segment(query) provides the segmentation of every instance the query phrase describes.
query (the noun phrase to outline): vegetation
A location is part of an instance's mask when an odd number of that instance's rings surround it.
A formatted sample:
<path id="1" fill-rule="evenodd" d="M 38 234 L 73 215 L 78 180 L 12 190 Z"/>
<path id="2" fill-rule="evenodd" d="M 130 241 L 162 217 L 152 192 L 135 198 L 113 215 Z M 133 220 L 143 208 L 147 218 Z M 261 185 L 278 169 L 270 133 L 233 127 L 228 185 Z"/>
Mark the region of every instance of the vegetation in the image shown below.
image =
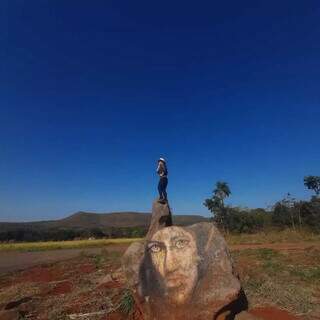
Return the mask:
<path id="1" fill-rule="evenodd" d="M 319 314 L 320 311 L 318 302 L 316 298 L 320 283 L 320 270 L 319 266 L 320 260 L 320 253 L 319 249 L 302 250 L 284 253 L 283 252 L 265 248 L 259 249 L 252 249 L 233 251 L 232 255 L 236 263 L 243 287 L 252 308 L 252 307 L 264 305 L 275 305 L 292 313 L 304 315 L 303 319 L 313 319 L 312 315 Z"/>
<path id="2" fill-rule="evenodd" d="M 304 179 L 304 184 L 308 189 L 312 190 L 316 193 L 317 197 L 320 193 L 320 176 L 306 176 Z"/>
<path id="3" fill-rule="evenodd" d="M 255 209 L 242 208 L 225 205 L 224 200 L 231 195 L 231 190 L 226 182 L 217 182 L 211 198 L 205 200 L 204 204 L 213 214 L 213 222 L 226 233 L 254 233 L 273 230 L 283 230 L 289 228 L 300 232 L 306 229 L 313 232 L 320 233 L 320 198 L 318 197 L 320 190 L 320 177 L 314 176 L 308 176 L 304 178 L 304 183 L 307 188 L 313 190 L 317 194 L 308 201 L 297 200 L 289 193 L 282 199 L 276 202 L 270 210 L 266 210 L 261 208 Z"/>
<path id="4" fill-rule="evenodd" d="M 146 233 L 146 227 L 141 227 L 121 227 L 99 228 L 84 229 L 76 228 L 36 228 L 24 227 L 26 228 L 19 227 L 12 230 L 8 230 L 0 231 L 0 242 L 12 241 L 17 242 L 53 241 L 83 240 L 91 238 L 97 239 L 110 238 L 108 239 L 129 238 L 142 238 Z"/>
<path id="5" fill-rule="evenodd" d="M 214 190 L 213 191 L 212 197 L 205 200 L 204 205 L 214 214 L 215 220 L 218 226 L 222 227 L 224 230 L 227 226 L 228 212 L 228 208 L 225 207 L 224 200 L 231 195 L 231 192 L 229 187 L 227 183 L 226 182 L 218 181 Z"/>
<path id="6" fill-rule="evenodd" d="M 266 230 L 256 233 L 229 233 L 225 235 L 226 240 L 229 245 L 244 245 L 242 244 L 254 245 L 273 244 L 286 243 L 295 244 L 303 242 L 309 242 L 311 246 L 315 242 L 320 242 L 320 234 L 313 233 L 306 229 L 298 230 L 293 230 L 288 228 L 283 230 L 271 230 L 273 229 Z"/>
<path id="7" fill-rule="evenodd" d="M 126 289 L 123 293 L 119 304 L 119 310 L 126 315 L 129 315 L 134 310 L 135 302 L 133 295 L 133 294 L 130 289 Z"/>
<path id="8" fill-rule="evenodd" d="M 0 243 L 0 251 L 40 251 L 62 249 L 75 249 L 93 247 L 100 247 L 115 244 L 129 244 L 135 241 L 142 240 L 139 238 L 123 238 L 119 239 L 107 239 L 85 240 L 63 241 L 34 242 L 14 243 Z M 99 263 L 99 261 L 96 262 Z"/>

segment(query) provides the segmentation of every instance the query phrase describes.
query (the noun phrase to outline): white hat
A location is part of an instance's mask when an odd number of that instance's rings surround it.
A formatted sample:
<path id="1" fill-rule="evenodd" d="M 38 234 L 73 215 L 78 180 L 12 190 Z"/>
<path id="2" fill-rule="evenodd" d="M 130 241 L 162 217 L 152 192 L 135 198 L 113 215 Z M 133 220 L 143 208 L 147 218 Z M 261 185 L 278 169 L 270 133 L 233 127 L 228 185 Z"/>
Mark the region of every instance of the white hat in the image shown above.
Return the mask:
<path id="1" fill-rule="evenodd" d="M 164 158 L 159 158 L 159 162 L 160 161 L 166 162 Z"/>

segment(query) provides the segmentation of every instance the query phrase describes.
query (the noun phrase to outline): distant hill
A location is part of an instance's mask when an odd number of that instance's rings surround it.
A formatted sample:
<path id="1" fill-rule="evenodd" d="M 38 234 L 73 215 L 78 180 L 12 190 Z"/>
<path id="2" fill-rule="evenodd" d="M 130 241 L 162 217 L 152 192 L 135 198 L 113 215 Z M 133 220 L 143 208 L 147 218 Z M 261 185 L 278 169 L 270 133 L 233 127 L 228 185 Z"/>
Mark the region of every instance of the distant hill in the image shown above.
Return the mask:
<path id="1" fill-rule="evenodd" d="M 110 238 L 133 237 L 142 237 L 146 234 L 151 218 L 151 213 L 127 212 L 101 213 L 78 212 L 63 219 L 48 221 L 23 222 L 19 223 L 0 222 L 0 241 L 16 241 L 20 242 L 31 241 L 68 240 L 93 237 L 98 238 L 106 237 Z M 174 215 L 173 220 L 174 224 L 184 226 L 200 222 L 208 221 L 208 218 L 197 215 Z"/>
<path id="2" fill-rule="evenodd" d="M 151 217 L 151 213 L 127 212 L 101 213 L 78 212 L 63 219 L 48 221 L 24 222 L 18 223 L 0 222 L 0 232 L 5 232 L 18 230 L 37 230 L 60 229 L 82 229 L 82 230 L 98 228 L 104 230 L 108 228 L 125 228 L 140 227 L 147 228 L 150 222 Z M 174 215 L 173 220 L 174 224 L 183 226 L 190 225 L 195 223 L 208 221 L 208 218 L 198 215 Z"/>

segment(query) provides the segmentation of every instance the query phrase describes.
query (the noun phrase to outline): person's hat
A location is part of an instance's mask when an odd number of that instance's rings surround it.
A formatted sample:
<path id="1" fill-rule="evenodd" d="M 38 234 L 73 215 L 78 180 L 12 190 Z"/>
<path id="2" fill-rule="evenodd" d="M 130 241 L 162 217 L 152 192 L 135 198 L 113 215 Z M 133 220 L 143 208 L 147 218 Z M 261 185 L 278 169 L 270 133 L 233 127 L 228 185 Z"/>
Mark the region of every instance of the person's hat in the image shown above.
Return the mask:
<path id="1" fill-rule="evenodd" d="M 165 159 L 160 157 L 159 160 L 159 161 L 166 162 Z"/>

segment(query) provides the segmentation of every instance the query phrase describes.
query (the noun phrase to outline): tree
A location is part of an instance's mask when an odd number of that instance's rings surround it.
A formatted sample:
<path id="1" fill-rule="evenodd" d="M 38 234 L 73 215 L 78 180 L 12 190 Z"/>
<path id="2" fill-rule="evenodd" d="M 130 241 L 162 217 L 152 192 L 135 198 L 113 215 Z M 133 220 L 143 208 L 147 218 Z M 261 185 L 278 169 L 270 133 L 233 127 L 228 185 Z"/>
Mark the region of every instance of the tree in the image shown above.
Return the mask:
<path id="1" fill-rule="evenodd" d="M 287 193 L 283 199 L 277 202 L 274 206 L 273 211 L 272 220 L 275 225 L 277 225 L 282 228 L 287 226 L 288 228 L 291 224 L 292 229 L 296 230 L 295 229 L 296 224 L 299 220 L 300 227 L 301 225 L 301 221 L 298 203 L 297 203 L 296 199 L 292 197 L 290 193 Z"/>
<path id="2" fill-rule="evenodd" d="M 218 181 L 216 184 L 216 188 L 214 190 L 214 194 L 218 196 L 219 200 L 220 198 L 222 202 L 224 205 L 224 199 L 230 196 L 231 192 L 229 187 L 227 183 L 225 182 Z"/>
<path id="3" fill-rule="evenodd" d="M 316 194 L 318 197 L 320 193 L 320 176 L 305 176 L 304 179 L 304 184 L 309 190 L 313 190 Z"/>
<path id="4" fill-rule="evenodd" d="M 301 219 L 302 219 L 304 225 L 315 231 L 319 233 L 320 231 L 320 200 L 318 197 L 314 197 L 309 201 L 301 201 L 300 204 Z"/>
<path id="5" fill-rule="evenodd" d="M 287 193 L 287 194 L 282 201 L 283 207 L 284 205 L 287 209 L 289 216 L 290 214 L 291 224 L 294 231 L 295 229 L 295 207 L 296 199 L 292 197 L 290 193 Z"/>
<path id="6" fill-rule="evenodd" d="M 229 187 L 227 183 L 226 182 L 218 181 L 216 185 L 211 198 L 205 199 L 204 205 L 213 213 L 214 217 L 214 221 L 221 227 L 225 230 L 226 228 L 226 221 L 227 209 L 224 204 L 224 200 L 228 197 L 230 196 L 231 192 Z"/>

